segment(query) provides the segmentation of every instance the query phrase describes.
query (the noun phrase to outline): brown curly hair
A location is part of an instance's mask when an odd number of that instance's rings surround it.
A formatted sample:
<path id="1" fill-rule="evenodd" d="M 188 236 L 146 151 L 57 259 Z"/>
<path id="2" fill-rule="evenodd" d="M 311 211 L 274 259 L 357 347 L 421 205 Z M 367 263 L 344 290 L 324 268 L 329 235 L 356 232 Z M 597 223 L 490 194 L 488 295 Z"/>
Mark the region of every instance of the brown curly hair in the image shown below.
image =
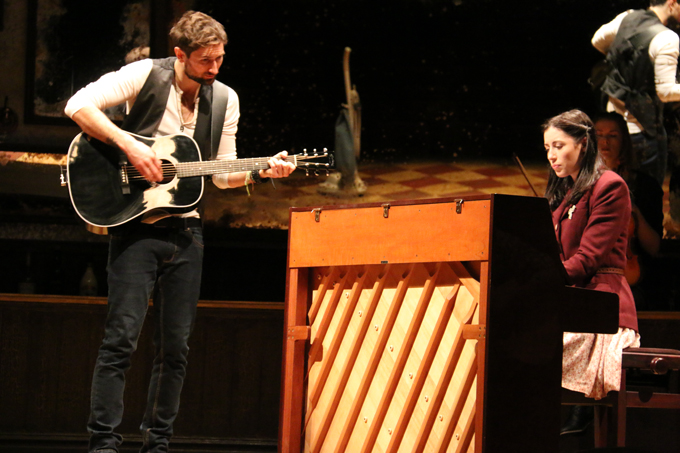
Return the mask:
<path id="1" fill-rule="evenodd" d="M 170 31 L 169 35 L 174 45 L 178 47 L 189 56 L 196 49 L 218 44 L 228 44 L 227 35 L 222 24 L 206 14 L 194 11 L 187 11 L 182 16 L 175 24 Z"/>

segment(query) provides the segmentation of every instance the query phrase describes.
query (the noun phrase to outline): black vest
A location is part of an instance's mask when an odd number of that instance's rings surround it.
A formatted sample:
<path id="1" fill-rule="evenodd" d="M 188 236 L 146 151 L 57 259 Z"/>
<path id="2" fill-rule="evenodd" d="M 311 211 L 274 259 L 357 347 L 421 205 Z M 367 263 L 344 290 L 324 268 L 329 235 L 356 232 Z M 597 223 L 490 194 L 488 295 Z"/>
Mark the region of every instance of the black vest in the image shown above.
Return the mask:
<path id="1" fill-rule="evenodd" d="M 648 135 L 655 137 L 663 122 L 663 105 L 656 92 L 654 70 L 654 66 L 649 56 L 649 46 L 653 38 L 659 33 L 667 29 L 661 22 L 656 14 L 650 10 L 639 10 L 628 14 L 623 20 L 612 44 L 607 54 L 607 59 L 612 67 L 601 89 L 609 95 L 624 102 L 626 107 L 635 117 Z"/>
<path id="2" fill-rule="evenodd" d="M 157 130 L 164 114 L 172 84 L 174 80 L 174 68 L 175 56 L 163 59 L 154 59 L 152 69 L 135 102 L 130 112 L 124 120 L 121 129 L 143 136 L 151 137 Z M 212 86 L 202 85 L 199 92 L 199 102 L 194 139 L 199 146 L 203 160 L 214 159 L 219 147 L 228 99 L 228 90 L 225 84 L 215 81 Z"/>

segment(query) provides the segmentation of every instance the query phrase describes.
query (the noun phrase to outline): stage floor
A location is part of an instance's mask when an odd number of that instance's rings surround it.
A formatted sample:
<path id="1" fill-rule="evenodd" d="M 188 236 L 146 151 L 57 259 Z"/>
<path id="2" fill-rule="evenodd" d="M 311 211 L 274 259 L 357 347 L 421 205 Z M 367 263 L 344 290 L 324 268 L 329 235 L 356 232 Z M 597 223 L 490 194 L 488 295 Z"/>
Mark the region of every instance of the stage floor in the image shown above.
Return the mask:
<path id="1" fill-rule="evenodd" d="M 275 187 L 268 183 L 250 187 L 250 197 L 244 188 L 222 191 L 211 185 L 207 188 L 206 218 L 209 222 L 216 221 L 220 226 L 287 229 L 288 223 L 288 211 L 290 207 L 307 207 L 407 200 L 499 193 L 532 196 L 533 192 L 517 165 L 510 162 L 471 161 L 467 162 L 426 162 L 395 164 L 375 163 L 359 166 L 359 175 L 367 187 L 365 193 L 360 195 L 351 190 L 342 190 L 334 194 L 324 194 L 321 185 L 327 180 L 326 173 L 306 176 L 304 170 L 298 170 L 286 179 L 274 180 Z M 546 184 L 546 167 L 542 165 L 529 165 L 524 167 L 537 192 L 542 195 Z"/>
<path id="2" fill-rule="evenodd" d="M 224 228 L 288 229 L 289 207 L 308 207 L 422 199 L 499 193 L 534 197 L 532 186 L 541 197 L 547 184 L 548 166 L 546 161 L 523 162 L 530 185 L 513 159 L 483 160 L 427 161 L 402 163 L 358 162 L 359 176 L 368 188 L 361 195 L 351 191 L 340 191 L 334 194 L 323 194 L 321 184 L 328 180 L 325 173 L 306 176 L 304 170 L 298 169 L 288 178 L 251 187 L 249 196 L 245 188 L 221 190 L 210 184 L 206 184 L 205 218 L 208 224 Z M 25 195 L 57 200 L 62 199 L 68 204 L 58 212 L 63 216 L 75 214 L 69 206 L 67 188 L 60 186 L 60 169 L 65 167 L 66 155 L 13 152 L 0 152 L 0 195 L 20 196 Z M 664 185 L 664 212 L 668 212 L 668 177 Z M 34 217 L 37 211 L 25 216 L 19 213 L 18 217 Z M 46 224 L 54 212 L 46 212 Z"/>
<path id="3" fill-rule="evenodd" d="M 518 165 L 512 161 L 481 161 L 427 162 L 392 164 L 381 163 L 359 164 L 359 175 L 368 188 L 362 196 L 350 191 L 340 191 L 334 195 L 323 194 L 320 185 L 327 180 L 325 172 L 318 176 L 305 176 L 304 171 L 298 170 L 288 178 L 274 181 L 275 187 L 268 183 L 251 187 L 249 196 L 244 188 L 222 191 L 209 184 L 207 188 L 206 219 L 217 224 L 234 228 L 264 228 L 287 229 L 289 207 L 307 207 L 435 198 L 487 194 L 495 193 L 528 196 L 534 196 L 533 188 L 542 197 L 547 183 L 548 167 L 546 162 L 523 163 L 530 184 L 523 175 Z M 664 185 L 664 212 L 668 212 L 668 177 Z"/>

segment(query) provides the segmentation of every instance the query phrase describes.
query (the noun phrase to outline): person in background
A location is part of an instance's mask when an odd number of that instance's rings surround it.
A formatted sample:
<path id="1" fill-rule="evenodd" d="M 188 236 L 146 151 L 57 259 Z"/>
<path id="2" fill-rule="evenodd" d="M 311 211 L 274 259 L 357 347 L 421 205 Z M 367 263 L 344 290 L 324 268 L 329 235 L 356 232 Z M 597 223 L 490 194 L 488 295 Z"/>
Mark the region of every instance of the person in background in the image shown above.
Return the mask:
<path id="1" fill-rule="evenodd" d="M 186 373 L 189 337 L 194 323 L 201 284 L 203 253 L 202 223 L 198 209 L 192 208 L 187 212 L 175 213 L 153 210 L 143 217 L 109 229 L 110 237 L 108 272 L 108 309 L 104 337 L 96 363 L 92 382 L 90 415 L 87 427 L 90 434 L 89 452 L 117 453 L 123 437 L 115 431 L 122 419 L 125 377 L 153 295 L 153 308 L 155 357 L 149 385 L 146 410 L 141 424 L 142 452 L 167 452 L 180 402 L 180 395 Z M 236 159 L 236 134 L 239 115 L 239 101 L 235 91 L 215 80 L 223 60 L 227 36 L 222 25 L 211 17 L 199 12 L 187 11 L 170 30 L 175 57 L 163 59 L 141 59 L 104 76 L 77 92 L 68 102 L 65 111 L 88 135 L 119 148 L 150 185 L 162 181 L 161 162 L 150 147 L 126 132 L 151 137 L 185 133 L 195 139 L 204 158 L 221 159 Z M 285 151 L 268 160 L 269 169 L 213 175 L 212 182 L 220 188 L 233 188 L 260 182 L 265 178 L 285 178 L 296 168 L 285 160 Z M 121 129 L 109 120 L 101 110 L 125 102 L 131 107 Z M 212 133 L 213 124 L 220 128 Z"/>
<path id="2" fill-rule="evenodd" d="M 680 101 L 680 85 L 676 81 L 677 62 L 680 51 L 680 40 L 675 32 L 666 27 L 671 19 L 680 20 L 680 6 L 676 0 L 651 0 L 649 9 L 625 11 L 597 30 L 591 41 L 593 46 L 607 57 L 611 69 L 600 89 L 609 96 L 608 111 L 616 111 L 625 119 L 640 168 L 652 176 L 662 185 L 666 174 L 667 156 L 667 140 L 663 120 L 663 103 Z"/>
<path id="3" fill-rule="evenodd" d="M 659 290 L 664 287 L 662 280 L 664 271 L 657 258 L 663 234 L 663 190 L 656 180 L 644 172 L 635 169 L 634 156 L 628 131 L 625 120 L 618 113 L 608 112 L 598 116 L 595 122 L 595 127 L 598 143 L 598 150 L 606 166 L 620 175 L 626 182 L 629 188 L 632 207 L 629 243 L 627 272 L 626 276 L 633 292 L 638 310 L 660 309 L 661 301 L 668 297 L 659 294 Z"/>
<path id="4" fill-rule="evenodd" d="M 150 54 L 150 48 L 147 46 L 139 46 L 132 49 L 126 54 L 125 59 L 125 64 L 129 64 L 133 62 L 138 61 L 149 58 Z"/>
<path id="5" fill-rule="evenodd" d="M 557 240 L 568 279 L 567 283 L 577 287 L 616 293 L 619 297 L 619 331 L 615 334 L 565 333 L 563 340 L 563 364 L 562 387 L 583 394 L 588 398 L 601 399 L 611 390 L 619 390 L 622 349 L 639 345 L 637 315 L 633 296 L 624 275 L 631 205 L 626 183 L 619 175 L 605 167 L 597 152 L 597 140 L 593 123 L 586 114 L 578 110 L 570 110 L 552 118 L 543 124 L 544 145 L 551 168 L 545 195 L 549 202 Z M 592 416 L 591 406 L 574 406 L 570 417 L 560 432 L 566 434 L 584 430 Z"/>
<path id="6" fill-rule="evenodd" d="M 601 26 L 594 35 L 591 42 L 596 49 L 605 55 L 611 68 L 600 90 L 609 98 L 606 111 L 615 111 L 624 117 L 629 131 L 636 160 L 636 167 L 652 176 L 663 187 L 668 165 L 668 142 L 664 121 L 664 104 L 680 101 L 680 85 L 676 80 L 678 57 L 680 53 L 680 37 L 666 26 L 680 19 L 680 5 L 677 0 L 651 0 L 648 10 L 629 10 L 618 15 L 612 21 Z M 663 222 L 667 237 L 680 237 L 680 166 L 676 163 L 671 170 L 669 189 L 670 213 Z"/>

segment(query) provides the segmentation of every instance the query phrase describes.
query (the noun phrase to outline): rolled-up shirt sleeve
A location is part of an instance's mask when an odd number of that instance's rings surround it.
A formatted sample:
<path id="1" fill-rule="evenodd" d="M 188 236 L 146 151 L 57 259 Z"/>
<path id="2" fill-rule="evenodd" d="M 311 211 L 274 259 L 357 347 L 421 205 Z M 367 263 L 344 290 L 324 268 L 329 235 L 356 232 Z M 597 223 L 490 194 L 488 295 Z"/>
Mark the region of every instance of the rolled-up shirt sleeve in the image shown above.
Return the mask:
<path id="1" fill-rule="evenodd" d="M 65 114 L 70 117 L 87 105 L 101 110 L 128 102 L 133 102 L 136 97 L 141 90 L 152 68 L 152 60 L 146 59 L 126 65 L 116 71 L 105 74 L 96 81 L 89 84 L 78 91 L 70 98 L 65 108 Z"/>
<path id="2" fill-rule="evenodd" d="M 229 88 L 229 98 L 222 131 L 222 135 L 216 159 L 219 160 L 232 160 L 237 158 L 236 143 L 236 135 L 238 123 L 240 115 L 240 108 L 238 95 L 233 89 Z M 213 175 L 212 179 L 214 184 L 221 189 L 230 188 L 228 181 L 228 173 Z"/>
<path id="3" fill-rule="evenodd" d="M 618 15 L 611 21 L 601 26 L 596 32 L 591 40 L 592 45 L 599 51 L 605 55 L 608 51 L 615 38 L 622 21 L 632 10 L 628 10 Z"/>
<path id="4" fill-rule="evenodd" d="M 675 102 L 680 101 L 680 84 L 676 83 L 676 76 L 680 44 L 680 39 L 674 31 L 670 30 L 666 30 L 657 34 L 650 43 L 649 51 L 650 57 L 654 63 L 655 85 L 657 94 L 662 102 Z"/>

